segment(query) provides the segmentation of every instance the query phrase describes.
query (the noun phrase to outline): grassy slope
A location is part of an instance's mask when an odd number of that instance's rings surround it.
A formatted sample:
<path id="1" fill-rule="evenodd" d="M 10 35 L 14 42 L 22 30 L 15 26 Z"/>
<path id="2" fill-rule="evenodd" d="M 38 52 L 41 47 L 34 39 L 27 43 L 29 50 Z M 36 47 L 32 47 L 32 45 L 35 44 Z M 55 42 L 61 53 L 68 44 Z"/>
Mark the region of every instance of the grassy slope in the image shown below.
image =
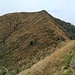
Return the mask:
<path id="1" fill-rule="evenodd" d="M 0 17 L 0 66 L 2 66 L 8 69 L 9 73 L 14 74 L 15 74 L 23 70 L 28 68 L 39 61 L 43 59 L 47 56 L 54 52 L 56 47 L 59 43 L 68 39 L 70 39 L 70 37 L 67 33 L 67 32 L 63 31 L 65 30 L 57 24 L 46 11 L 40 11 L 42 12 L 28 13 L 22 13 L 24 12 L 18 13 L 7 14 L 5 15 Z M 33 45 L 30 45 L 30 42 L 33 41 Z"/>
<path id="2" fill-rule="evenodd" d="M 56 18 L 53 18 L 56 23 L 63 27 L 63 29 L 71 35 L 71 39 L 75 39 L 75 26 L 68 22 L 66 22 Z"/>
<path id="3" fill-rule="evenodd" d="M 71 54 L 75 53 L 75 41 L 73 40 L 74 41 L 70 41 L 68 44 L 61 48 L 56 51 L 50 55 L 46 57 L 44 57 L 46 58 L 42 60 L 35 64 L 30 68 L 18 74 L 19 75 L 71 75 L 72 71 L 70 68 L 70 67 L 65 68 L 67 63 L 69 65 L 71 65 L 67 62 L 71 62 L 70 57 Z M 71 72 L 69 74 L 66 72 Z M 65 56 L 69 56 L 69 58 L 67 57 Z"/>

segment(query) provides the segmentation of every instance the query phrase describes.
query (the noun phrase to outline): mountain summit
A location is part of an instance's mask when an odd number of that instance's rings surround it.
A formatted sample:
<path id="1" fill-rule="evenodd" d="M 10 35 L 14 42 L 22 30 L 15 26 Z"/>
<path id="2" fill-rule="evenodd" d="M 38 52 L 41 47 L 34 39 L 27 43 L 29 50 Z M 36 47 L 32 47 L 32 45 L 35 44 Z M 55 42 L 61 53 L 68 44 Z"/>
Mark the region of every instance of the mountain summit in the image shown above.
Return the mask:
<path id="1" fill-rule="evenodd" d="M 67 24 L 68 26 L 68 23 L 65 22 L 60 20 L 55 18 L 48 13 L 46 12 L 48 11 L 43 10 L 39 12 L 32 12 L 26 13 L 28 12 L 12 13 L 1 16 L 0 17 L 0 66 L 2 67 L 1 69 L 1 73 L 4 74 L 4 73 L 15 75 L 22 71 L 27 69 L 33 65 L 44 59 L 45 57 L 49 56 L 54 52 L 58 49 L 56 48 L 60 48 L 61 43 L 67 41 L 65 40 L 70 40 L 74 39 L 73 34 L 75 35 L 70 28 L 71 27 L 75 28 L 75 26 L 69 24 L 69 26 L 70 27 L 66 27 Z M 26 74 L 29 75 L 37 75 L 35 74 Z M 62 23 L 64 22 L 64 24 L 61 25 L 61 23 Z M 38 74 L 41 75 L 43 74 Z M 4 68 L 4 72 L 3 70 Z M 49 75 L 48 73 L 47 75 Z M 74 49 L 74 46 L 73 47 Z"/>

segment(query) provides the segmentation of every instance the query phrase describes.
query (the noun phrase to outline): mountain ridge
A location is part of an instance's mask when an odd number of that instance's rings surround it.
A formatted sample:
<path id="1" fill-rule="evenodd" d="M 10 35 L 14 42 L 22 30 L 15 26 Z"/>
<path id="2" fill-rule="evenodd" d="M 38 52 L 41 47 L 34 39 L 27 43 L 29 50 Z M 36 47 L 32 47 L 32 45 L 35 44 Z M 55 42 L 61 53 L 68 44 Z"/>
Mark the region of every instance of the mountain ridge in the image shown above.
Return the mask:
<path id="1" fill-rule="evenodd" d="M 56 49 L 63 41 L 69 40 L 73 39 L 70 37 L 72 37 L 71 33 L 70 33 L 63 28 L 59 23 L 54 20 L 53 16 L 52 16 L 49 14 L 44 10 L 43 10 L 39 12 L 34 12 L 26 13 L 28 12 L 24 13 L 25 12 L 17 13 L 13 13 L 7 14 L 3 16 L 0 17 L 0 66 L 2 66 L 8 69 L 9 73 L 9 74 L 13 74 L 14 75 L 28 68 L 34 64 L 45 58 L 47 56 L 48 56 L 53 53 Z"/>

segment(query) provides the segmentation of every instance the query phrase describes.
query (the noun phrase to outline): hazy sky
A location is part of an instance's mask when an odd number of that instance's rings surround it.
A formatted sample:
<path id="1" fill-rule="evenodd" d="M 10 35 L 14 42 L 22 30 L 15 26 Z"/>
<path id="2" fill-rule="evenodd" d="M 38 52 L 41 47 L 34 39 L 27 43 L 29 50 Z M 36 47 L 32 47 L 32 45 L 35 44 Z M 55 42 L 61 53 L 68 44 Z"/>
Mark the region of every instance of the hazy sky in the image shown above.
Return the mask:
<path id="1" fill-rule="evenodd" d="M 18 12 L 31 12 L 35 11 L 46 10 L 55 17 L 59 18 L 63 20 L 71 22 L 73 24 L 75 24 L 75 0 L 0 0 L 0 15 L 6 14 L 7 13 L 16 12 L 20 11 Z"/>

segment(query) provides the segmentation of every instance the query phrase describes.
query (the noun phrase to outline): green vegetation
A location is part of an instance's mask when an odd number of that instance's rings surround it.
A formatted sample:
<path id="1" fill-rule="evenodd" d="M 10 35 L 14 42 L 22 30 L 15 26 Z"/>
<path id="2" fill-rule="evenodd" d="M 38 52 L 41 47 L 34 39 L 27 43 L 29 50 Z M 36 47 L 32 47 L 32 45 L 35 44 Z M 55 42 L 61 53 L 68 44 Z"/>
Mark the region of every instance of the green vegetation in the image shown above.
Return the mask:
<path id="1" fill-rule="evenodd" d="M 62 75 L 72 75 L 73 71 L 72 73 L 71 69 L 67 69 L 69 70 L 65 70 Z"/>
<path id="2" fill-rule="evenodd" d="M 6 70 L 5 69 L 0 67 L 0 75 L 8 75 Z"/>
<path id="3" fill-rule="evenodd" d="M 16 73 L 17 75 L 20 71 L 18 68 L 16 71 Z"/>
<path id="4" fill-rule="evenodd" d="M 75 54 L 68 54 L 65 59 L 66 60 L 65 65 L 63 69 L 63 71 L 61 75 L 72 75 L 73 73 L 72 69 L 70 68 L 70 64 L 74 55 Z"/>
<path id="5" fill-rule="evenodd" d="M 75 26 L 68 22 L 66 22 L 56 18 L 53 18 L 55 22 L 64 28 L 66 32 L 67 31 L 69 34 L 70 32 L 71 38 L 69 39 L 75 39 Z"/>
<path id="6" fill-rule="evenodd" d="M 74 55 L 75 54 L 70 54 L 66 57 L 66 61 L 65 65 L 66 67 L 70 67 L 70 64 L 72 59 Z"/>

